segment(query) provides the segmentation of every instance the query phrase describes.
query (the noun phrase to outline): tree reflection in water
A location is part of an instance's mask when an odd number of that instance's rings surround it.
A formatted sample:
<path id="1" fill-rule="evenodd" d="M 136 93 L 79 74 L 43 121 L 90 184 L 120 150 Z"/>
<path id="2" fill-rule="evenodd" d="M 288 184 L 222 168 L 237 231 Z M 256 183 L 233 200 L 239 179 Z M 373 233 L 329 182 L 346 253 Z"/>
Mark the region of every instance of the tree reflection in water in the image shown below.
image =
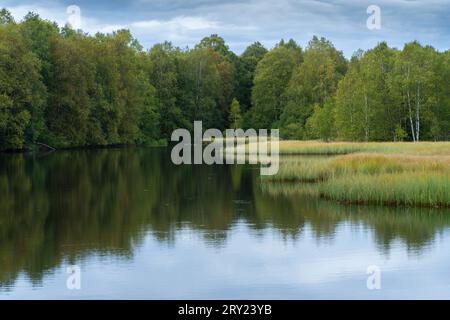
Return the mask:
<path id="1" fill-rule="evenodd" d="M 161 242 L 173 243 L 182 229 L 188 228 L 203 238 L 205 242 L 220 249 L 234 225 L 244 223 L 258 235 L 258 231 L 269 228 L 275 230 L 286 240 L 299 241 L 305 227 L 311 229 L 317 241 L 332 240 L 338 227 L 343 224 L 364 227 L 373 232 L 375 241 L 381 253 L 387 253 L 395 240 L 403 241 L 409 253 L 419 254 L 434 242 L 437 236 L 450 226 L 450 211 L 415 208 L 391 208 L 360 206 L 343 206 L 296 192 L 300 188 L 287 185 L 268 184 L 260 182 L 259 167 L 243 166 L 175 166 L 171 164 L 168 150 L 130 148 L 59 152 L 39 157 L 21 154 L 0 156 L 0 287 L 10 287 L 21 272 L 25 274 L 37 285 L 46 273 L 57 267 L 65 260 L 73 262 L 93 254 L 112 255 L 121 259 L 129 259 L 148 233 Z"/>

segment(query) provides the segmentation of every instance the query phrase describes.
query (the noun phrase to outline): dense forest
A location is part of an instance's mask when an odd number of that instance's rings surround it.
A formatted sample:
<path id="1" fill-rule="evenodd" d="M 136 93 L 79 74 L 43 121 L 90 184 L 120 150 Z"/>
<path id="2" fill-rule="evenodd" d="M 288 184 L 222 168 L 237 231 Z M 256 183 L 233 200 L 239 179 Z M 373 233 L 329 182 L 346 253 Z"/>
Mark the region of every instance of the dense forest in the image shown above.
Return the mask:
<path id="1" fill-rule="evenodd" d="M 205 37 L 193 48 L 180 49 L 168 42 L 156 45 L 146 51 L 127 30 L 93 36 L 40 18 L 37 14 L 30 13 L 17 23 L 5 8 L 0 12 L 0 150 L 32 149 L 41 143 L 59 148 L 124 144 L 153 144 L 168 140 L 174 129 L 182 127 L 191 129 L 195 120 L 202 120 L 204 128 L 280 128 L 281 138 L 362 141 L 450 140 L 450 50 L 439 52 L 432 47 L 413 42 L 406 44 L 402 50 L 391 48 L 384 42 L 367 51 L 358 50 L 349 61 L 327 39 L 314 37 L 304 49 L 293 40 L 281 41 L 269 51 L 258 42 L 251 45 L 240 55 L 233 53 L 222 38 L 216 35 Z"/>

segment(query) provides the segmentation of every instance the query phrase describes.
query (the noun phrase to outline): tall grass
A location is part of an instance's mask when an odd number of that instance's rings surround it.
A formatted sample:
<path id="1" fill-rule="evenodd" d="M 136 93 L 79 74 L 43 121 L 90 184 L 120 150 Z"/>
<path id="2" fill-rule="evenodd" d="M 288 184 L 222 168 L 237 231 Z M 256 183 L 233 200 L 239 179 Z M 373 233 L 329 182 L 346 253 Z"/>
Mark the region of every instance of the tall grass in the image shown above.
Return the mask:
<path id="1" fill-rule="evenodd" d="M 268 181 L 309 182 L 316 182 L 320 180 L 324 180 L 327 175 L 329 175 L 329 165 L 333 158 L 314 156 L 281 156 L 279 163 L 279 170 L 277 174 L 272 176 L 262 176 L 263 179 Z"/>
<path id="2" fill-rule="evenodd" d="M 274 181 L 270 183 L 261 183 L 261 190 L 265 193 L 276 196 L 279 195 L 284 195 L 286 196 L 291 195 L 295 195 L 314 196 L 315 197 L 320 195 L 320 191 L 319 184 L 313 183 L 285 182 Z"/>
<path id="3" fill-rule="evenodd" d="M 450 175 L 442 175 L 435 173 L 424 172 L 415 174 L 405 173 L 370 175 L 360 174 L 345 176 L 329 180 L 319 186 L 319 192 L 322 197 L 328 198 L 344 202 L 359 203 L 390 204 L 395 205 L 418 206 L 450 207 Z"/>
<path id="4" fill-rule="evenodd" d="M 263 177 L 264 183 L 302 182 L 315 183 L 315 187 L 307 189 L 322 197 L 344 202 L 415 206 L 450 207 L 450 143 L 433 143 L 402 146 L 401 144 L 381 144 L 372 144 L 372 151 L 330 157 L 296 156 L 281 156 L 278 175 Z M 289 186 L 289 193 L 296 189 L 300 191 L 304 190 L 303 183 L 295 187 Z M 385 145 L 395 149 L 396 153 L 388 154 Z M 316 142 L 314 149 L 318 150 L 322 147 Z M 373 151 L 377 148 L 384 151 Z M 412 152 L 420 149 L 420 153 Z M 326 146 L 321 150 L 326 150 Z"/>
<path id="5" fill-rule="evenodd" d="M 293 155 L 339 155 L 364 152 L 375 153 L 398 154 L 404 154 L 437 155 L 450 155 L 450 143 L 446 142 L 426 142 L 416 143 L 394 142 L 385 142 L 381 143 L 375 142 L 362 143 L 352 142 L 333 142 L 327 143 L 316 141 L 280 141 L 280 154 Z"/>

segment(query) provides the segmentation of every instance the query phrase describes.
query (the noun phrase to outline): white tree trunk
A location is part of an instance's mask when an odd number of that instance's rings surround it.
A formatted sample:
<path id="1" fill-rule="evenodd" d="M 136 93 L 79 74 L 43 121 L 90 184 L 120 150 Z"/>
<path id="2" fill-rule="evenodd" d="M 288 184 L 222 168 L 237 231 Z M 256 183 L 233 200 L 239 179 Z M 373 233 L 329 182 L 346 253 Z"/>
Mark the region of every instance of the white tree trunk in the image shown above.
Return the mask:
<path id="1" fill-rule="evenodd" d="M 416 142 L 416 137 L 414 127 L 412 116 L 412 111 L 410 97 L 409 89 L 408 87 L 407 94 L 408 105 L 409 115 L 410 124 L 413 140 L 413 142 Z"/>
<path id="2" fill-rule="evenodd" d="M 420 140 L 420 83 L 418 83 L 417 88 L 417 92 L 416 111 L 416 141 L 419 142 Z"/>
<path id="3" fill-rule="evenodd" d="M 416 137 L 415 133 L 414 126 L 412 118 L 412 114 L 411 101 L 409 87 L 409 80 L 410 72 L 410 68 L 408 65 L 407 78 L 407 103 L 408 107 L 410 124 L 413 141 L 414 142 L 416 141 Z"/>

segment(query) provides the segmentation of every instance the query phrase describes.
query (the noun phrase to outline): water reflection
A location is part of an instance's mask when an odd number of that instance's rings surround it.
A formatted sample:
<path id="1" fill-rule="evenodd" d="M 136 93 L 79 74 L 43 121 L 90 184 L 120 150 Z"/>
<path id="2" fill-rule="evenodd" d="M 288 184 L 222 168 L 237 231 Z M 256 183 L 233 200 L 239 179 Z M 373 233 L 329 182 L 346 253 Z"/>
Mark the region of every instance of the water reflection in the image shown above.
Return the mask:
<path id="1" fill-rule="evenodd" d="M 187 235 L 200 237 L 202 242 L 220 251 L 227 247 L 227 238 L 238 231 L 252 239 L 265 239 L 267 230 L 275 232 L 283 242 L 300 243 L 304 237 L 312 238 L 318 245 L 333 246 L 333 242 L 340 229 L 370 232 L 379 254 L 388 255 L 399 240 L 407 254 L 418 256 L 428 251 L 450 226 L 450 211 L 414 208 L 391 208 L 356 206 L 343 206 L 313 198 L 304 193 L 291 192 L 289 185 L 263 184 L 259 176 L 259 167 L 243 166 L 173 166 L 166 149 L 131 149 L 60 152 L 44 156 L 8 155 L 0 156 L 0 287 L 7 291 L 15 290 L 14 282 L 23 274 L 36 286 L 42 286 L 44 276 L 66 262 L 74 263 L 94 255 L 119 259 L 131 260 L 149 236 L 170 247 L 176 246 Z"/>

